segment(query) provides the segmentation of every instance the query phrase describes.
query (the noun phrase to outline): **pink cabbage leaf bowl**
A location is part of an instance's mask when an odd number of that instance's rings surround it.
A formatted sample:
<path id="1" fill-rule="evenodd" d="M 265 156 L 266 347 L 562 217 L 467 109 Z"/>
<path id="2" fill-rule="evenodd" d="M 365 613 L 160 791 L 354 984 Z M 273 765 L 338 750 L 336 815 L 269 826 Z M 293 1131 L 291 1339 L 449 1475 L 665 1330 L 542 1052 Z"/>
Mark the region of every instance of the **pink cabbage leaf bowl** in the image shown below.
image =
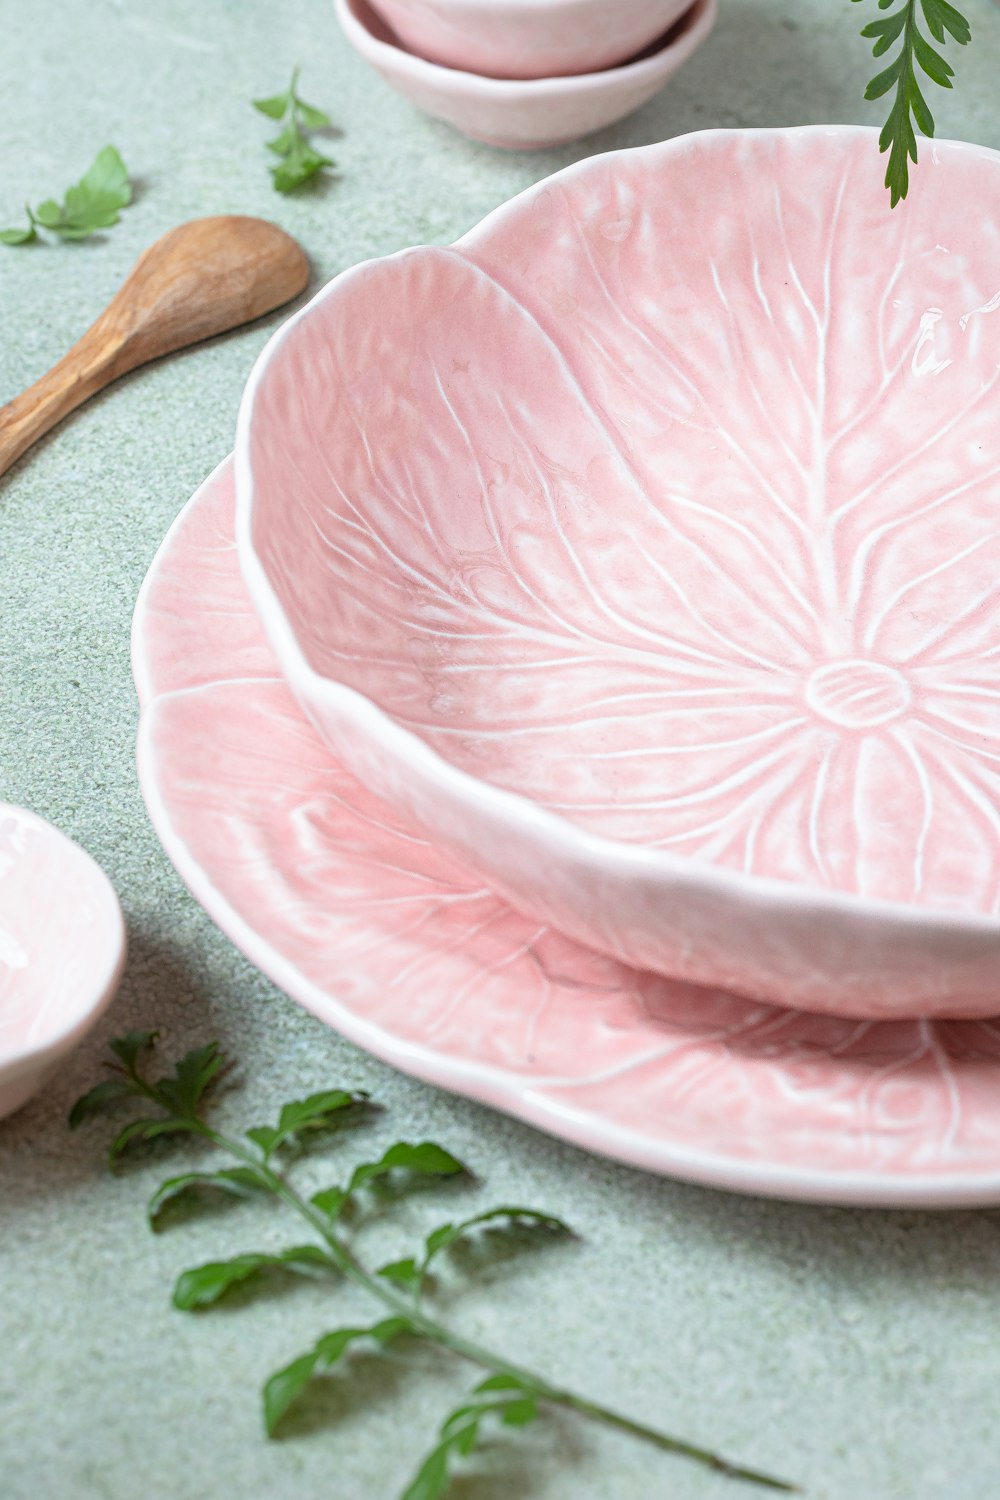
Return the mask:
<path id="1" fill-rule="evenodd" d="M 1000 1007 L 1000 154 L 953 142 L 928 146 L 905 205 L 889 213 L 875 133 L 847 127 L 705 133 L 582 161 L 516 197 L 451 247 L 415 249 L 344 272 L 274 336 L 254 369 L 240 410 L 236 456 L 239 554 L 251 595 L 292 690 L 335 756 L 523 912 L 631 965 L 809 1010 L 865 1016 L 987 1016 Z"/>
<path id="2" fill-rule="evenodd" d="M 124 922 L 116 894 L 102 870 L 84 850 L 45 820 L 23 809 L 0 802 L 0 1118 L 11 1113 L 33 1096 L 92 1026 L 112 999 L 122 972 L 126 946 Z"/>
<path id="3" fill-rule="evenodd" d="M 593 72 L 620 64 L 660 38 L 691 4 L 691 0 L 375 0 L 375 10 L 384 17 L 405 47 L 428 60 L 454 68 L 499 78 L 528 79 Z"/>
<path id="4" fill-rule="evenodd" d="M 529 150 L 562 144 L 602 129 L 631 114 L 655 96 L 707 39 L 716 21 L 717 0 L 696 0 L 655 46 L 619 66 L 592 72 L 532 79 L 510 79 L 450 68 L 430 61 L 406 49 L 366 0 L 334 0 L 335 12 L 348 43 L 395 90 L 423 112 L 444 121 L 471 139 L 504 149 Z"/>

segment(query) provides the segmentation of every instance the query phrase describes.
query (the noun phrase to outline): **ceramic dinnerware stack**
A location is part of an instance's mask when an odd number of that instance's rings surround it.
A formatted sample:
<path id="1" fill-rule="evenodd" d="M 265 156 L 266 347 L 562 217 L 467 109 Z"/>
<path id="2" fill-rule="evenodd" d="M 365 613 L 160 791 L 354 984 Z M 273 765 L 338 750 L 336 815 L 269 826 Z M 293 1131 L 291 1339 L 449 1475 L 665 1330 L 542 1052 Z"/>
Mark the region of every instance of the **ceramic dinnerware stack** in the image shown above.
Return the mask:
<path id="1" fill-rule="evenodd" d="M 714 24 L 718 0 L 582 0 L 333 0 L 347 41 L 390 85 L 422 109 L 478 141 L 515 150 L 560 144 L 603 128 L 631 113 L 654 95 L 703 42 Z"/>
<path id="2" fill-rule="evenodd" d="M 838 1202 L 937 1207 L 1000 1202 L 996 1104 L 1000 1059 L 1000 541 L 995 397 L 1000 374 L 1000 157 L 986 149 L 938 140 L 916 170 L 905 207 L 889 213 L 875 132 L 829 125 L 794 130 L 714 131 L 579 162 L 504 205 L 453 246 L 414 249 L 345 271 L 274 336 L 250 375 L 234 453 L 198 490 L 161 546 L 136 605 L 132 656 L 141 706 L 138 769 L 150 816 L 185 883 L 225 932 L 283 990 L 347 1038 L 396 1066 L 629 1164 L 741 1190 Z"/>

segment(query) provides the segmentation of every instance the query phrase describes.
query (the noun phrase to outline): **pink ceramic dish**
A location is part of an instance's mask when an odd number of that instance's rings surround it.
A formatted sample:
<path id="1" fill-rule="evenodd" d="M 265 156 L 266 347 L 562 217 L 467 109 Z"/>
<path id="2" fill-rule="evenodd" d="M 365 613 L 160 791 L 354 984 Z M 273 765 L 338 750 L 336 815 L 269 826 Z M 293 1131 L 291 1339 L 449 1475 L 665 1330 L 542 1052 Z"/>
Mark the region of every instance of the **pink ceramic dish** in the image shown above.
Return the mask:
<path id="1" fill-rule="evenodd" d="M 93 860 L 71 840 L 37 815 L 7 804 L 0 804 L 0 1117 L 11 1113 L 33 1096 L 105 1009 L 118 985 L 125 957 L 125 930 L 119 903 L 107 878 Z"/>
<path id="2" fill-rule="evenodd" d="M 239 947 L 293 998 L 356 1043 L 417 1077 L 496 1106 L 569 1141 L 633 1165 L 738 1190 L 840 1202 L 937 1207 L 1000 1203 L 1000 1024 L 988 1022 L 859 1022 L 797 1014 L 627 969 L 518 915 L 363 788 L 331 757 L 283 684 L 240 578 L 233 535 L 233 473 L 228 462 L 206 484 L 171 529 L 142 590 L 135 614 L 133 664 L 140 695 L 139 771 L 146 802 L 167 851 L 195 896 Z"/>
<path id="3" fill-rule="evenodd" d="M 690 5 L 692 0 L 376 0 L 373 9 L 387 21 L 403 45 L 418 56 L 449 67 L 498 78 L 530 79 L 594 72 L 625 62 L 664 35 Z"/>
<path id="4" fill-rule="evenodd" d="M 388 27 L 364 0 L 334 0 L 336 13 L 348 42 L 395 90 L 430 115 L 442 119 L 472 139 L 503 148 L 525 150 L 559 145 L 604 128 L 629 114 L 651 99 L 704 41 L 715 22 L 718 0 L 698 0 L 664 38 L 662 44 L 635 60 L 605 71 L 527 80 L 511 80 L 453 69 L 427 60 L 406 50 Z"/>
<path id="5" fill-rule="evenodd" d="M 252 374 L 240 413 L 237 449 L 240 555 L 254 602 L 293 691 L 339 760 L 524 912 L 636 966 L 810 1010 L 861 1015 L 987 1015 L 1000 1011 L 1000 438 L 1000 156 L 982 148 L 937 141 L 924 155 L 905 206 L 889 214 L 875 133 L 842 126 L 783 131 L 714 132 L 581 162 L 521 195 L 452 247 L 415 250 L 345 272 L 274 336 Z"/>

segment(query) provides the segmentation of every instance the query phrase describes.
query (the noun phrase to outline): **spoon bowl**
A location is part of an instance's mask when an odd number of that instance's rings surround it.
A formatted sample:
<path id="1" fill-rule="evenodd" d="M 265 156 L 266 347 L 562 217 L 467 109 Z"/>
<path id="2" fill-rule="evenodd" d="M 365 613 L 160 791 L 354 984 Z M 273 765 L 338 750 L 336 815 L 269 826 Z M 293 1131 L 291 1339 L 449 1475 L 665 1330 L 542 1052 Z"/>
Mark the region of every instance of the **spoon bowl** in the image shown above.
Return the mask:
<path id="1" fill-rule="evenodd" d="M 120 376 L 149 361 L 240 326 L 280 306 L 304 290 L 309 276 L 308 260 L 298 243 L 274 224 L 256 218 L 229 215 L 191 221 L 166 233 L 144 252 L 110 304 L 76 344 L 47 374 L 0 410 L 0 476 L 31 446 L 86 400 Z"/>

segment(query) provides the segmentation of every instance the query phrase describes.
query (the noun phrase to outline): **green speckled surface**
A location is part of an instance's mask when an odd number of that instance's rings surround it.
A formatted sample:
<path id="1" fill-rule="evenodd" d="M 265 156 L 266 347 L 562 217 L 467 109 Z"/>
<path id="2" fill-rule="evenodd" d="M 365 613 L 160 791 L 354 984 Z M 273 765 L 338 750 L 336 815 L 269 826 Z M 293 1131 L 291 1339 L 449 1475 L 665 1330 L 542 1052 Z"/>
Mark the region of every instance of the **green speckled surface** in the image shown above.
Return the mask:
<path id="1" fill-rule="evenodd" d="M 177 510 L 229 447 L 240 389 L 275 318 L 134 375 L 73 417 L 0 482 L 0 797 L 35 808 L 80 841 L 105 867 L 123 898 L 132 944 L 126 978 L 111 1015 L 38 1100 L 0 1127 L 0 1495 L 5 1500 L 285 1500 L 392 1500 L 467 1376 L 428 1357 L 364 1360 L 309 1401 L 279 1444 L 263 1441 L 257 1395 L 261 1380 L 324 1329 L 363 1313 L 355 1295 L 302 1286 L 240 1309 L 194 1318 L 170 1310 L 170 1279 L 181 1266 L 282 1238 L 275 1215 L 239 1208 L 150 1235 L 142 1202 L 166 1167 L 147 1161 L 115 1179 L 103 1173 L 100 1128 L 67 1133 L 67 1104 L 92 1080 L 105 1037 L 133 1025 L 157 1024 L 175 1049 L 217 1035 L 241 1055 L 246 1083 L 225 1105 L 233 1124 L 263 1119 L 283 1098 L 334 1082 L 368 1087 L 387 1107 L 370 1143 L 431 1134 L 444 1140 L 487 1179 L 465 1202 L 526 1201 L 570 1217 L 583 1239 L 506 1265 L 455 1291 L 454 1318 L 464 1330 L 636 1415 L 798 1478 L 816 1500 L 988 1500 L 1000 1492 L 996 1413 L 1000 1354 L 1000 1214 L 883 1214 L 757 1202 L 645 1176 L 591 1158 L 491 1112 L 412 1082 L 341 1042 L 256 975 L 180 887 L 145 819 L 132 766 L 136 711 L 128 660 L 129 615 L 147 565 Z M 856 32 L 864 17 L 844 0 L 726 0 L 714 38 L 658 99 L 624 124 L 571 148 L 515 157 L 471 145 L 393 96 L 343 45 L 325 0 L 49 0 L 0 0 L 0 219 L 72 182 L 106 141 L 117 143 L 139 185 L 136 204 L 107 238 L 80 246 L 0 250 L 0 402 L 48 368 L 109 299 L 141 249 L 179 220 L 229 210 L 274 216 L 308 248 L 316 285 L 355 261 L 422 241 L 449 241 L 514 192 L 579 156 L 710 126 L 872 120 L 860 97 L 871 62 Z M 455 1487 L 456 1500 L 700 1500 L 745 1491 L 614 1436 L 560 1418 L 490 1447 Z M 341 179 L 295 200 L 277 199 L 264 169 L 266 125 L 246 100 L 279 89 L 296 61 L 304 64 L 303 91 L 339 120 Z M 933 100 L 941 132 L 1000 147 L 1000 6 L 967 0 L 978 46 L 960 61 L 960 89 Z M 414 1197 L 398 1220 L 414 1236 L 459 1207 L 453 1192 Z M 306 1167 L 318 1180 L 335 1176 L 334 1161 L 320 1156 Z M 375 1250 L 396 1246 L 384 1223 L 369 1233 Z"/>

